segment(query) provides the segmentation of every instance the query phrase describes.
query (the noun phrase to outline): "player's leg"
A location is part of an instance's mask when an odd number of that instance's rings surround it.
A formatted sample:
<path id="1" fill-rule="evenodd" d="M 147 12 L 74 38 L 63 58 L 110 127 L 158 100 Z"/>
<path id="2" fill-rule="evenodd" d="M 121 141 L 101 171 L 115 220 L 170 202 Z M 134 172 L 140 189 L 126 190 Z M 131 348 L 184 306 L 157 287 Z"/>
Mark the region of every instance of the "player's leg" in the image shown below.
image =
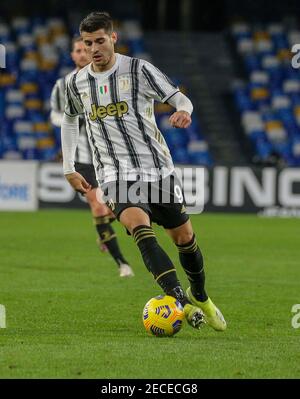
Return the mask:
<path id="1" fill-rule="evenodd" d="M 190 220 L 187 220 L 185 223 L 177 227 L 171 229 L 167 229 L 167 231 L 178 248 L 180 261 L 183 268 L 186 273 L 190 283 L 190 286 L 187 291 L 187 295 L 191 302 L 200 307 L 204 312 L 207 323 L 213 327 L 216 331 L 222 331 L 226 329 L 226 323 L 222 314 L 218 308 L 214 304 L 208 296 L 205 290 L 205 277 L 203 257 L 200 249 L 197 243 Z"/>
<path id="2" fill-rule="evenodd" d="M 116 262 L 119 268 L 120 277 L 134 276 L 134 273 L 120 250 L 115 232 L 110 223 L 113 219 L 113 215 L 109 208 L 107 207 L 102 198 L 102 192 L 98 186 L 94 168 L 92 164 L 86 164 L 75 162 L 75 169 L 92 185 L 92 189 L 86 196 L 88 202 L 93 216 L 95 225 L 99 236 L 98 241 L 101 248 L 106 247 Z"/>
<path id="3" fill-rule="evenodd" d="M 147 269 L 152 273 L 155 280 L 161 287 L 166 294 L 171 295 L 172 290 L 176 287 L 180 287 L 180 284 L 177 278 L 175 267 L 168 256 L 158 243 L 154 232 L 152 228 L 149 215 L 145 210 L 140 207 L 134 206 L 129 206 L 120 213 L 119 219 L 120 221 L 132 235 L 139 249 Z M 183 293 L 183 301 L 186 301 L 185 295 Z"/>
<path id="4" fill-rule="evenodd" d="M 187 296 L 190 301 L 204 312 L 207 323 L 217 330 L 224 330 L 227 326 L 221 313 L 215 306 L 207 295 L 205 289 L 205 277 L 202 254 L 198 246 L 189 217 L 186 212 L 184 195 L 181 188 L 181 184 L 176 175 L 177 174 L 173 174 L 163 179 L 159 189 L 163 198 L 168 198 L 168 201 L 164 200 L 156 204 L 152 204 L 153 216 L 153 220 L 161 224 L 169 234 L 178 248 L 180 261 L 185 271 L 192 287 L 187 290 Z"/>
<path id="5" fill-rule="evenodd" d="M 189 324 L 196 328 L 200 328 L 203 323 L 203 315 L 199 308 L 192 305 L 186 296 L 177 277 L 176 270 L 171 260 L 164 250 L 162 249 L 157 240 L 151 225 L 149 214 L 143 208 L 131 206 L 123 209 L 119 216 L 120 221 L 132 235 L 141 253 L 144 262 L 148 270 L 152 273 L 155 280 L 160 286 L 166 294 L 174 297 L 179 300 L 183 306 Z"/>
<path id="6" fill-rule="evenodd" d="M 111 221 L 114 220 L 114 216 L 106 204 L 99 202 L 99 195 L 97 195 L 97 189 L 91 189 L 85 196 L 88 202 L 94 219 L 94 223 L 99 237 L 100 246 L 106 246 L 110 254 L 118 265 L 120 271 L 120 277 L 127 277 L 134 276 L 133 271 L 124 257 L 119 246 L 116 234 L 111 224 Z"/>
<path id="7" fill-rule="evenodd" d="M 195 237 L 190 220 L 187 220 L 185 223 L 178 227 L 171 229 L 167 229 L 167 231 L 176 245 L 179 252 L 179 256 L 180 262 L 190 282 L 192 291 L 195 297 L 201 302 L 205 302 L 208 298 L 205 288 L 205 274 L 202 254 Z"/>

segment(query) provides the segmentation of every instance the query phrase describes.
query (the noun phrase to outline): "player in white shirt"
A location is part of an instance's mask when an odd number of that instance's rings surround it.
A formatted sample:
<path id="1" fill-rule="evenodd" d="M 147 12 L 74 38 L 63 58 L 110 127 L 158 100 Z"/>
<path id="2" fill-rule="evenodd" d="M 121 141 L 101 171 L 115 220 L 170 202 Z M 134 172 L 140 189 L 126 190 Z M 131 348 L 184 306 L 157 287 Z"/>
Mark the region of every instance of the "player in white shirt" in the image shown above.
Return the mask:
<path id="1" fill-rule="evenodd" d="M 79 137 L 78 144 L 75 155 L 75 168 L 89 183 L 92 189 L 85 194 L 93 216 L 93 220 L 97 230 L 98 236 L 97 241 L 101 250 L 109 252 L 119 267 L 119 273 L 120 277 L 127 277 L 135 275 L 124 257 L 119 247 L 116 235 L 111 223 L 115 218 L 113 214 L 105 203 L 100 203 L 97 199 L 97 189 L 100 195 L 99 183 L 98 185 L 93 164 L 93 158 L 86 130 L 84 116 L 79 117 Z M 89 60 L 81 37 L 73 38 L 71 56 L 76 66 L 75 70 L 66 76 L 58 79 L 52 91 L 51 98 L 51 121 L 56 127 L 61 127 L 65 104 L 65 90 L 67 81 L 71 78 L 73 74 L 77 72 L 88 64 Z"/>
<path id="2" fill-rule="evenodd" d="M 162 72 L 146 61 L 121 55 L 114 52 L 117 35 L 113 28 L 112 19 L 107 13 L 93 12 L 80 23 L 80 33 L 92 62 L 72 77 L 67 84 L 66 93 L 66 105 L 62 128 L 62 141 L 64 174 L 74 189 L 84 192 L 90 191 L 90 184 L 74 169 L 74 158 L 78 140 L 78 115 L 84 114 L 87 122 L 87 129 L 94 153 L 94 166 L 108 205 L 122 224 L 133 237 L 140 251 L 145 264 L 165 293 L 174 297 L 183 305 L 187 321 L 195 328 L 201 328 L 205 322 L 217 331 L 226 330 L 226 323 L 221 313 L 208 296 L 204 288 L 205 278 L 202 254 L 197 244 L 191 223 L 185 211 L 184 198 L 180 184 L 174 172 L 174 167 L 166 142 L 157 127 L 153 110 L 153 101 L 167 102 L 177 110 L 170 118 L 170 124 L 175 127 L 186 128 L 191 124 L 191 115 L 193 107 L 189 99 Z M 178 279 L 174 265 L 169 257 L 159 244 L 151 225 L 152 221 L 162 225 L 178 248 L 180 261 L 190 282 L 190 286 L 185 294 Z M 159 200 L 153 200 L 152 193 Z"/>

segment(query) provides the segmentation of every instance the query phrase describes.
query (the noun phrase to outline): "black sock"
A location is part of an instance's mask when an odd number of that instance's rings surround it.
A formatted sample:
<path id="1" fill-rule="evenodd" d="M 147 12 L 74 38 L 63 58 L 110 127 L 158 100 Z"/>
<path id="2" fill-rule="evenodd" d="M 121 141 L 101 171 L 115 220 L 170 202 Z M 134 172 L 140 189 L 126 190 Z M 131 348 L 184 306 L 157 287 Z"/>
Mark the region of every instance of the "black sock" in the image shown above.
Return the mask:
<path id="1" fill-rule="evenodd" d="M 140 225 L 133 230 L 133 237 L 136 243 L 139 248 L 145 264 L 148 270 L 153 274 L 154 278 L 166 294 L 175 297 L 183 306 L 187 303 L 189 303 L 182 289 L 179 281 L 177 277 L 176 270 L 172 262 L 169 257 L 159 245 L 157 241 L 153 230 L 150 226 Z"/>
<path id="2" fill-rule="evenodd" d="M 107 246 L 109 252 L 119 266 L 122 263 L 128 264 L 128 263 L 122 254 L 117 241 L 116 234 L 110 223 L 108 215 L 103 217 L 95 217 L 94 220 L 99 237 L 101 243 Z"/>
<path id="3" fill-rule="evenodd" d="M 204 270 L 203 257 L 199 247 L 198 246 L 194 235 L 191 241 L 183 245 L 177 245 L 179 252 L 179 256 L 182 266 L 186 273 L 191 285 L 191 290 L 196 299 L 202 302 L 207 301 L 208 297 L 205 291 L 205 274 Z"/>

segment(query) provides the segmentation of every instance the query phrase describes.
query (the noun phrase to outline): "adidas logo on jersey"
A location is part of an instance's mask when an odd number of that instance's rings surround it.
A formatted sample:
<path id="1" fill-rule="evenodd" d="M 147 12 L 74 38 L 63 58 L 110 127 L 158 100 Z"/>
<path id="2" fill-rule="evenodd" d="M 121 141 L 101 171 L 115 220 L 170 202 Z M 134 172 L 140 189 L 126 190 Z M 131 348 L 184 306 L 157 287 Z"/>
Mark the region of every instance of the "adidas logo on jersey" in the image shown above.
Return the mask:
<path id="1" fill-rule="evenodd" d="M 91 107 L 91 112 L 89 116 L 92 121 L 96 120 L 98 118 L 103 119 L 107 116 L 116 116 L 120 118 L 125 114 L 128 112 L 128 105 L 124 100 L 120 102 L 108 104 L 107 106 L 97 106 L 96 104 L 92 104 Z"/>

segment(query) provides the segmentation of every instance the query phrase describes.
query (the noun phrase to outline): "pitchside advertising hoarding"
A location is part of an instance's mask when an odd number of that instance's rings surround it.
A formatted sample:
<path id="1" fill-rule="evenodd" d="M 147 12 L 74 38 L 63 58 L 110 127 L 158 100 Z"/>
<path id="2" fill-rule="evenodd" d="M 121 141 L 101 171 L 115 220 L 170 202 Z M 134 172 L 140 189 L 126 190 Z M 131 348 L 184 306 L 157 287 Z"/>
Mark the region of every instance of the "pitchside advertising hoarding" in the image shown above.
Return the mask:
<path id="1" fill-rule="evenodd" d="M 16 210 L 23 211 L 32 211 L 38 209 L 38 195 L 37 188 L 38 164 L 35 162 L 30 162 L 0 161 L 0 210 L 5 210 L 12 211 Z"/>
<path id="2" fill-rule="evenodd" d="M 243 167 L 229 167 L 219 166 L 209 169 L 190 166 L 176 166 L 177 174 L 182 178 L 185 197 L 187 204 L 188 213 L 215 212 L 228 212 L 255 213 L 267 216 L 289 216 L 300 217 L 300 168 L 291 168 L 279 169 L 272 167 L 259 168 Z M 61 164 L 57 163 L 9 162 L 0 162 L 0 210 L 18 210 L 42 208 L 87 208 L 84 196 L 74 192 L 63 176 Z"/>

